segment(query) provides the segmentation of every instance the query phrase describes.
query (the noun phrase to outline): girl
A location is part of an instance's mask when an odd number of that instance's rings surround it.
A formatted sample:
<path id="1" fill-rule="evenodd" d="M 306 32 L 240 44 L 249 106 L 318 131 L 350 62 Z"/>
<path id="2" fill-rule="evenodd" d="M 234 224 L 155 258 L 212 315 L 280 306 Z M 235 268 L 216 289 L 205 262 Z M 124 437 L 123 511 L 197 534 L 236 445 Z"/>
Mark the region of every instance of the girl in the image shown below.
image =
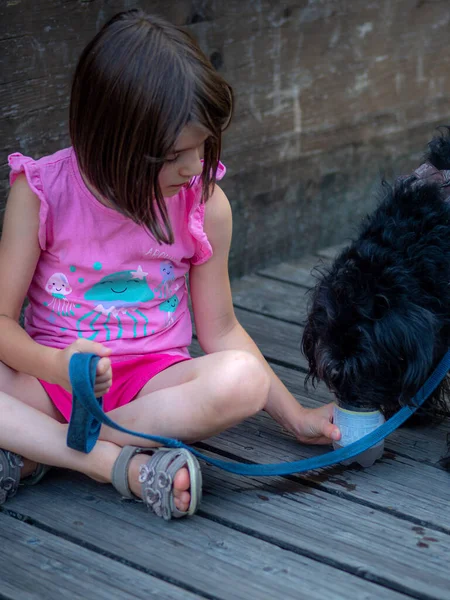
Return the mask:
<path id="1" fill-rule="evenodd" d="M 123 496 L 140 498 L 159 515 L 167 519 L 195 513 L 201 496 L 201 477 L 198 463 L 190 452 L 136 447 L 143 441 L 103 426 L 98 443 L 89 455 L 66 447 L 67 422 L 71 412 L 71 390 L 68 372 L 69 359 L 75 352 L 92 352 L 102 357 L 96 372 L 95 394 L 104 397 L 104 409 L 122 426 L 191 442 L 211 436 L 264 409 L 304 443 L 326 443 L 341 436 L 331 422 L 331 405 L 310 411 L 301 407 L 270 368 L 234 316 L 227 267 L 231 235 L 231 212 L 228 200 L 216 182 L 225 175 L 225 167 L 219 162 L 222 130 L 229 124 L 232 111 L 232 89 L 216 72 L 188 33 L 162 20 L 135 10 L 118 14 L 109 21 L 83 51 L 74 76 L 70 109 L 70 131 L 72 147 L 36 161 L 16 153 L 9 156 L 12 186 L 6 209 L 0 252 L 0 368 L 0 503 L 15 493 L 20 480 L 36 483 L 50 465 L 77 470 L 100 482 L 111 482 Z M 206 355 L 192 360 L 187 350 L 192 336 L 186 279 L 188 273 L 197 336 Z M 30 300 L 25 313 L 25 330 L 17 323 L 25 296 Z"/>

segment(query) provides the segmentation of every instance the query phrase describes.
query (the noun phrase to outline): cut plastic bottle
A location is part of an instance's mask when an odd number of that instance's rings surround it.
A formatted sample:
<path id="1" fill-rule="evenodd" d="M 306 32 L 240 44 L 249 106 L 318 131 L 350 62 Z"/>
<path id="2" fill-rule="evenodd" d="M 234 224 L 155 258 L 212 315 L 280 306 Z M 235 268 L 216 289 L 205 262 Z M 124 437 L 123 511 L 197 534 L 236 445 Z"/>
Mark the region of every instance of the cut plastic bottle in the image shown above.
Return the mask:
<path id="1" fill-rule="evenodd" d="M 378 410 L 359 409 L 354 407 L 345 407 L 335 404 L 333 412 L 333 423 L 337 425 L 341 432 L 341 439 L 337 442 L 333 442 L 334 449 L 344 447 L 358 440 L 376 429 L 385 422 L 384 415 Z M 382 441 L 356 456 L 343 462 L 344 466 L 357 462 L 363 467 L 370 467 L 383 455 L 384 447 L 384 439 Z"/>

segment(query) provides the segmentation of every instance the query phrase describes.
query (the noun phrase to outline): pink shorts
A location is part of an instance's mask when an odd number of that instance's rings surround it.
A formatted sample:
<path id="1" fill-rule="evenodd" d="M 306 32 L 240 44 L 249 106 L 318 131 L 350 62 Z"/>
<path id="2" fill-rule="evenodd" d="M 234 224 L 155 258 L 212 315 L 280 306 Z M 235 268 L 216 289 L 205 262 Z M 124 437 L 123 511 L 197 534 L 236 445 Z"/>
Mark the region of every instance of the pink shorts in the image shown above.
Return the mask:
<path id="1" fill-rule="evenodd" d="M 127 404 L 133 400 L 148 381 L 173 364 L 190 359 L 179 355 L 157 354 L 152 354 L 120 362 L 112 363 L 113 381 L 111 388 L 103 397 L 103 412 L 108 412 L 114 409 Z M 68 422 L 70 420 L 72 405 L 72 395 L 57 384 L 53 384 L 40 380 L 40 382 L 54 404 Z"/>

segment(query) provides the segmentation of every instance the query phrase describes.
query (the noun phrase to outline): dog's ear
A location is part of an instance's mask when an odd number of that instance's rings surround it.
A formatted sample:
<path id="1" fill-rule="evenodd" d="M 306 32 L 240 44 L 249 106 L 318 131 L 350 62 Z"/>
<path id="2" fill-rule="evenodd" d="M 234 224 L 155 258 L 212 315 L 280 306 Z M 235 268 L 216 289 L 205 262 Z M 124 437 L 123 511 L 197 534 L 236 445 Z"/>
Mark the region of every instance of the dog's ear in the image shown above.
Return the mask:
<path id="1" fill-rule="evenodd" d="M 425 381 L 429 374 L 434 362 L 434 357 L 436 337 L 436 321 L 434 315 L 428 310 L 416 304 L 408 303 L 403 306 L 385 312 L 383 318 L 378 320 L 374 324 L 374 333 L 379 351 L 384 353 L 383 360 L 392 365 L 398 365 L 398 368 L 391 371 L 402 379 L 401 401 L 407 402 L 417 391 Z"/>

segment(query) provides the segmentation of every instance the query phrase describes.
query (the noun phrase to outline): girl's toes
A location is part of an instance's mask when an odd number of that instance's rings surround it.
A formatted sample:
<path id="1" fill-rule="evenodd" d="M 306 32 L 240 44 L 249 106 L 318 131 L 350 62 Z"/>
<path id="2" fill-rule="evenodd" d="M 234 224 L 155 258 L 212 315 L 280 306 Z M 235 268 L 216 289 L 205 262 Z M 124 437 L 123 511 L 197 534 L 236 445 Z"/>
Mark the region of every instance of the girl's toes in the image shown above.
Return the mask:
<path id="1" fill-rule="evenodd" d="M 184 491 L 178 495 L 178 494 L 174 492 L 174 501 L 175 505 L 178 509 L 179 510 L 184 512 L 188 510 L 190 502 L 190 495 L 188 492 Z"/>
<path id="2" fill-rule="evenodd" d="M 188 509 L 190 502 L 190 493 L 186 490 L 189 490 L 190 484 L 189 472 L 187 468 L 181 468 L 176 474 L 174 478 L 173 489 L 175 505 L 181 511 L 185 511 Z"/>
<path id="3" fill-rule="evenodd" d="M 189 489 L 190 483 L 189 472 L 187 468 L 183 467 L 176 474 L 174 478 L 174 491 L 184 491 Z"/>
<path id="4" fill-rule="evenodd" d="M 191 500 L 191 495 L 189 490 L 190 486 L 190 476 L 187 468 L 183 467 L 175 474 L 173 482 L 173 488 L 174 502 L 178 510 L 185 512 L 188 510 Z M 142 454 L 138 454 L 131 459 L 128 471 L 129 487 L 135 496 L 142 497 L 141 483 L 139 481 L 139 471 L 141 466 L 148 460 L 148 456 Z"/>

